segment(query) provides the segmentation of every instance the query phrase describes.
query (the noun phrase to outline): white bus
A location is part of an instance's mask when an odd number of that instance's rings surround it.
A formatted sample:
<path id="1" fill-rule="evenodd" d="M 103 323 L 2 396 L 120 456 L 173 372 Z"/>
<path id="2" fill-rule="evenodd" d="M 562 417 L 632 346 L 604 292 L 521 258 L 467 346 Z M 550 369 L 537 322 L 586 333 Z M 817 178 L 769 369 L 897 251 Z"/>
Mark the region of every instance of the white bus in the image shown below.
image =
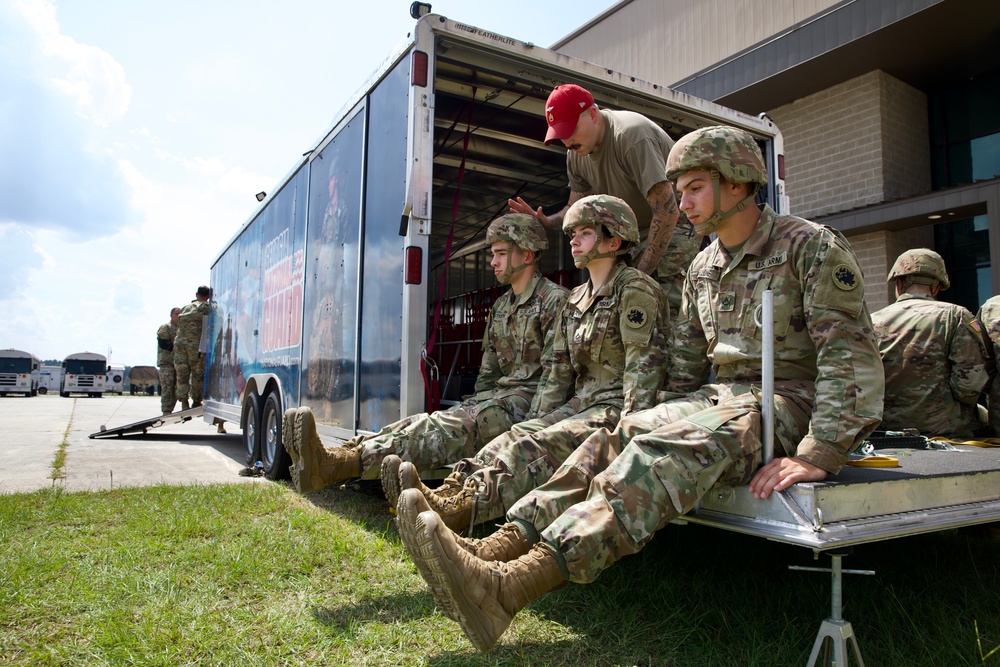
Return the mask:
<path id="1" fill-rule="evenodd" d="M 67 356 L 62 363 L 62 377 L 60 387 L 60 396 L 68 397 L 73 393 L 85 393 L 93 397 L 101 397 L 107 386 L 109 369 L 105 356 L 95 353 L 83 352 Z"/>
<path id="2" fill-rule="evenodd" d="M 23 394 L 27 397 L 36 396 L 38 392 L 40 376 L 40 360 L 33 355 L 27 352 L 11 348 L 0 351 L 0 397 L 12 393 Z"/>

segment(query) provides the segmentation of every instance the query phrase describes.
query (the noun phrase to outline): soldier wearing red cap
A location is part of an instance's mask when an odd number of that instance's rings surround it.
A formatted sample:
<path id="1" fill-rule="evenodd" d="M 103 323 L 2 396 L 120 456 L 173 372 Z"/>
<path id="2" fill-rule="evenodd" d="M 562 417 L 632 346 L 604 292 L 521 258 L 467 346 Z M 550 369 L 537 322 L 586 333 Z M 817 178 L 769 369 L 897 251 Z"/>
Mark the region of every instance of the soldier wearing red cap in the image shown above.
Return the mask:
<path id="1" fill-rule="evenodd" d="M 565 213 L 572 204 L 588 195 L 609 194 L 625 200 L 636 215 L 640 230 L 645 231 L 646 248 L 634 266 L 656 279 L 666 293 L 672 316 L 679 310 L 684 273 L 700 247 L 700 239 L 686 219 L 679 214 L 671 184 L 665 177 L 666 160 L 673 142 L 663 129 L 647 118 L 635 112 L 599 109 L 590 92 L 574 83 L 556 87 L 547 98 L 545 114 L 548 127 L 544 144 L 560 141 L 567 147 L 567 171 L 571 193 L 566 206 L 559 212 L 546 216 L 539 207 L 536 211 L 521 198 L 508 201 L 512 211 L 534 215 L 548 228 L 561 225 Z"/>

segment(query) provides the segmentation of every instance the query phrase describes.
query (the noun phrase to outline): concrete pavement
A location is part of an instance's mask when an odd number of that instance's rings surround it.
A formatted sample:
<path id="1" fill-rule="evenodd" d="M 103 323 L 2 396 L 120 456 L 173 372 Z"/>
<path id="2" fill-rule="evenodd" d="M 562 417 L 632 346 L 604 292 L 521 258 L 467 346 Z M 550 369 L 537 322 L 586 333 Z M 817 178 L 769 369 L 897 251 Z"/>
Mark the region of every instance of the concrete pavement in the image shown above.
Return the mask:
<path id="1" fill-rule="evenodd" d="M 112 428 L 160 415 L 159 397 L 106 395 L 101 398 L 77 397 L 63 398 L 56 394 L 34 397 L 8 396 L 0 398 L 0 453 L 5 464 L 0 473 L 0 494 L 26 492 L 56 486 L 72 491 L 108 489 L 112 487 L 166 484 L 203 484 L 225 482 L 255 482 L 260 478 L 239 477 L 238 473 L 244 466 L 240 432 L 237 425 L 226 423 L 228 434 L 217 434 L 215 427 L 199 418 L 180 424 L 168 424 L 142 435 L 89 439 L 89 435 L 100 430 L 101 425 Z M 67 443 L 63 478 L 53 480 L 53 463 L 64 437 Z"/>

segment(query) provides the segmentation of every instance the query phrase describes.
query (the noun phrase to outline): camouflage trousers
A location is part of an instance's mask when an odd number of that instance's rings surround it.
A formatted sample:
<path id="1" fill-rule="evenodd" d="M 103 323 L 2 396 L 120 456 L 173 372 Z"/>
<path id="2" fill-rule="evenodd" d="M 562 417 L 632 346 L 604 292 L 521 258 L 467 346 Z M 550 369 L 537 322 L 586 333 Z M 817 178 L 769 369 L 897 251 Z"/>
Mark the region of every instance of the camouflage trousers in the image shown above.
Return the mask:
<path id="1" fill-rule="evenodd" d="M 531 523 L 544 541 L 563 553 L 573 582 L 589 583 L 620 557 L 638 552 L 661 527 L 689 510 L 715 485 L 742 485 L 748 483 L 761 462 L 761 420 L 759 394 L 746 385 L 709 385 L 694 393 L 624 417 L 614 431 L 599 430 L 572 453 L 548 482 L 528 494 L 508 511 L 507 520 Z M 798 443 L 808 431 L 810 406 L 799 398 L 775 397 L 775 456 L 784 455 L 785 443 Z"/>
<path id="2" fill-rule="evenodd" d="M 476 502 L 476 524 L 503 516 L 507 508 L 511 507 L 528 492 L 549 480 L 567 457 L 590 435 L 600 430 L 613 428 L 620 417 L 620 407 L 600 404 L 578 412 L 578 403 L 572 402 L 542 417 L 517 424 L 509 431 L 492 440 L 472 458 L 459 461 L 454 468 L 454 474 L 477 480 L 479 491 Z"/>
<path id="3" fill-rule="evenodd" d="M 203 398 L 203 388 L 205 369 L 205 362 L 204 355 L 198 352 L 197 346 L 190 346 L 175 342 L 174 351 L 174 366 L 176 373 L 176 400 L 184 402 L 190 396 L 192 403 L 201 403 Z"/>
<path id="4" fill-rule="evenodd" d="M 161 412 L 166 413 L 172 412 L 177 402 L 176 393 L 176 374 L 173 365 L 168 366 L 163 366 L 158 369 L 160 388 L 161 386 Z"/>
<path id="5" fill-rule="evenodd" d="M 508 430 L 526 416 L 532 398 L 526 393 L 482 400 L 469 400 L 445 410 L 414 415 L 388 425 L 375 434 L 357 436 L 343 446 L 361 445 L 362 479 L 379 479 L 381 463 L 386 456 L 395 454 L 405 461 L 411 461 L 418 471 L 430 470 L 442 467 L 474 453 L 487 442 Z"/>

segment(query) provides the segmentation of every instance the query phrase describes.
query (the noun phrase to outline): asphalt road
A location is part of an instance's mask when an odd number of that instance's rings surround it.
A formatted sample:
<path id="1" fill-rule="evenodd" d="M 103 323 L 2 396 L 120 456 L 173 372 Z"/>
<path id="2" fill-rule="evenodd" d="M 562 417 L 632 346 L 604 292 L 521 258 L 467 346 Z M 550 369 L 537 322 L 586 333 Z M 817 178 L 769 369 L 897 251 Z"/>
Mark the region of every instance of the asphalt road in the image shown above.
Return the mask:
<path id="1" fill-rule="evenodd" d="M 96 490 L 129 486 L 200 484 L 227 482 L 252 482 L 259 478 L 240 477 L 238 473 L 244 466 L 240 432 L 237 426 L 226 423 L 227 434 L 218 434 L 215 427 L 199 417 L 180 424 L 167 424 L 142 435 L 90 439 L 88 435 L 99 431 L 102 425 L 111 428 L 158 416 L 160 412 L 159 397 L 106 395 L 101 398 L 80 397 L 63 398 L 56 394 L 27 398 L 15 395 L 0 398 L 0 453 L 4 462 L 0 475 L 0 494 L 27 492 L 54 486 L 70 491 Z M 53 466 L 60 446 L 66 440 L 66 455 L 61 477 L 53 478 Z"/>

